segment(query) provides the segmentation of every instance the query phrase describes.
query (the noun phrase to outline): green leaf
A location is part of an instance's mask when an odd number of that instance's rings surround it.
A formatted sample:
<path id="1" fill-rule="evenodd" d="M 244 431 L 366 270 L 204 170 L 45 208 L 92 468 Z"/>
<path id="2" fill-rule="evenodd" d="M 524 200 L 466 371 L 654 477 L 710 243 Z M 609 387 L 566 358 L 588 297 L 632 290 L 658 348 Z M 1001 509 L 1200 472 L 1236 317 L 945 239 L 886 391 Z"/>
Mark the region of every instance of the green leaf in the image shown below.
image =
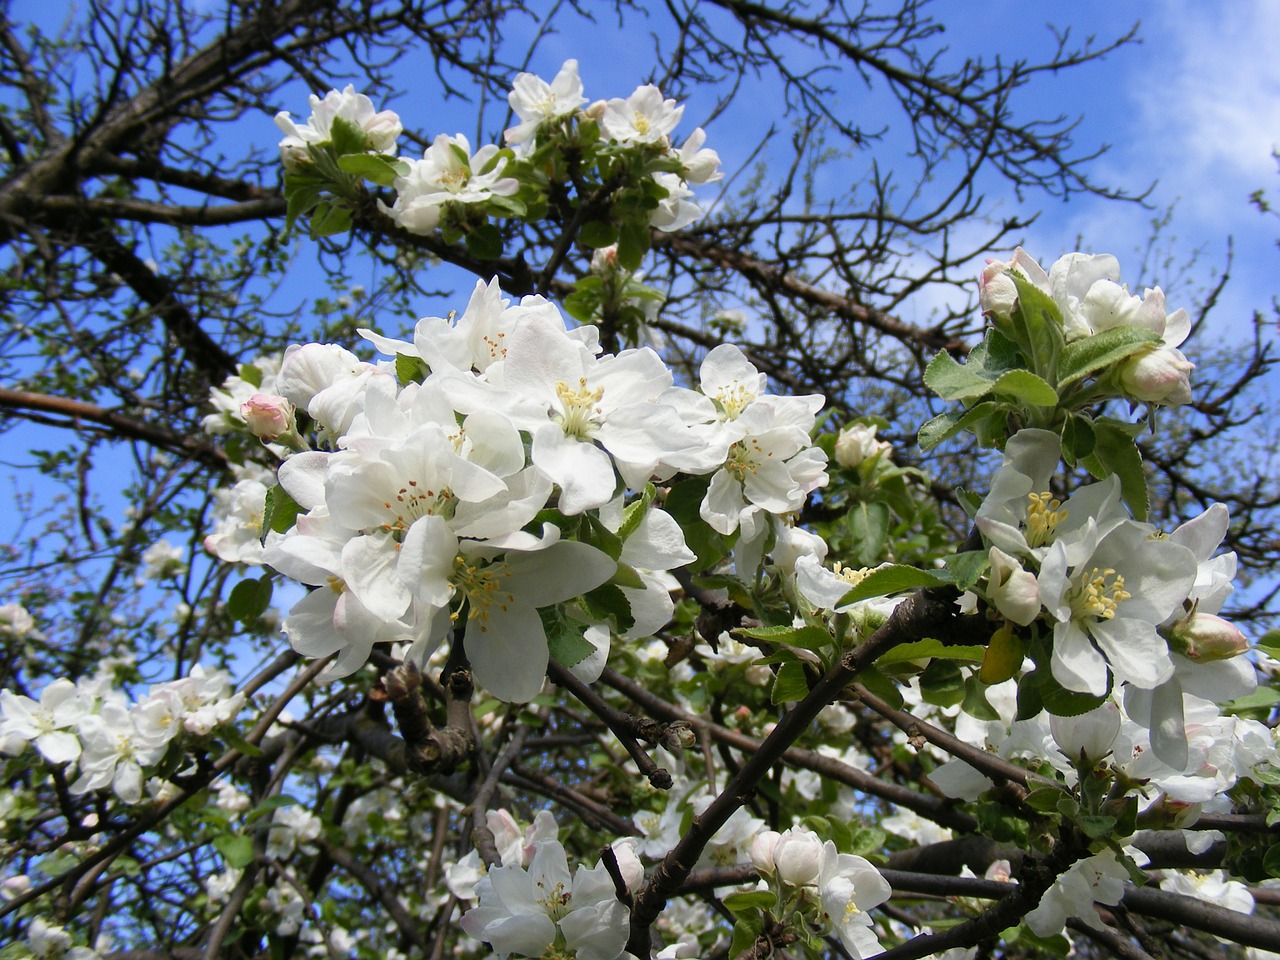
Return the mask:
<path id="1" fill-rule="evenodd" d="M 548 647 L 551 658 L 565 667 L 573 667 L 595 652 L 595 646 L 584 638 L 585 625 L 569 620 L 558 607 L 549 607 L 538 610 L 548 641 Z"/>
<path id="2" fill-rule="evenodd" d="M 313 239 L 344 233 L 351 227 L 351 212 L 344 206 L 340 206 L 328 201 L 322 201 L 317 204 L 312 213 L 310 223 L 310 234 Z"/>
<path id="3" fill-rule="evenodd" d="M 346 173 L 356 176 L 382 187 L 391 188 L 398 177 L 398 173 L 390 158 L 375 154 L 363 153 L 354 153 L 340 156 L 337 161 L 339 169 Z"/>
<path id="4" fill-rule="evenodd" d="M 919 685 L 922 697 L 926 702 L 944 707 L 950 707 L 961 703 L 965 696 L 965 681 L 961 670 L 955 663 L 940 659 L 934 659 L 920 676 Z"/>
<path id="5" fill-rule="evenodd" d="M 964 698 L 961 704 L 961 710 L 967 714 L 979 720 L 986 721 L 1000 720 L 1000 716 L 988 701 L 986 693 L 987 686 L 979 679 L 978 675 L 972 674 L 965 681 L 965 687 Z"/>
<path id="6" fill-rule="evenodd" d="M 774 893 L 767 891 L 760 891 L 753 890 L 732 893 L 724 897 L 722 902 L 727 909 L 736 915 L 741 913 L 759 909 L 764 910 L 772 909 L 777 904 L 777 898 Z"/>
<path id="7" fill-rule="evenodd" d="M 803 664 L 796 662 L 781 665 L 777 673 L 771 694 L 771 703 L 778 704 L 800 701 L 808 694 L 809 690 L 807 677 Z"/>
<path id="8" fill-rule="evenodd" d="M 634 567 L 622 562 L 618 562 L 614 574 L 610 579 L 611 583 L 621 587 L 640 590 L 647 589 L 647 585 Z"/>
<path id="9" fill-rule="evenodd" d="M 268 489 L 264 504 L 263 522 L 260 532 L 260 539 L 265 539 L 267 532 L 286 533 L 293 525 L 298 515 L 304 511 L 278 483 Z"/>
<path id="10" fill-rule="evenodd" d="M 644 255 L 648 252 L 650 245 L 650 237 L 647 221 L 641 222 L 632 220 L 622 224 L 619 232 L 618 247 L 618 263 L 623 269 L 633 272 L 641 266 Z"/>
<path id="11" fill-rule="evenodd" d="M 1023 801 L 1031 808 L 1038 811 L 1048 813 L 1056 813 L 1058 809 L 1058 802 L 1067 795 L 1063 790 L 1052 787 L 1041 787 L 1028 793 Z"/>
<path id="12" fill-rule="evenodd" d="M 916 588 L 943 585 L 946 580 L 931 572 L 904 565 L 891 565 L 879 569 L 869 574 L 847 594 L 840 601 L 836 606 L 843 606 L 861 600 L 888 595 Z"/>
<path id="13" fill-rule="evenodd" d="M 763 914 L 754 911 L 745 916 L 739 918 L 734 926 L 728 956 L 736 957 L 754 946 L 757 939 L 763 932 Z"/>
<path id="14" fill-rule="evenodd" d="M 1280 659 L 1280 629 L 1272 629 L 1267 631 L 1256 641 L 1254 645 L 1275 658 Z"/>
<path id="15" fill-rule="evenodd" d="M 484 209 L 492 216 L 499 218 L 523 218 L 528 216 L 528 209 L 526 204 L 516 196 L 508 196 L 492 195 L 485 200 Z"/>
<path id="16" fill-rule="evenodd" d="M 954 586 L 961 591 L 968 590 L 976 584 L 988 567 L 989 561 L 988 551 L 980 550 L 974 550 L 950 555 L 944 558 L 946 568 L 951 575 Z"/>
<path id="17" fill-rule="evenodd" d="M 875 666 L 863 668 L 858 677 L 859 682 L 871 692 L 894 708 L 899 710 L 904 704 L 900 688 L 897 683 Z"/>
<path id="18" fill-rule="evenodd" d="M 332 118 L 330 126 L 330 131 L 335 153 L 340 157 L 349 154 L 364 154 L 368 149 L 368 136 L 363 127 L 339 115 Z"/>
<path id="19" fill-rule="evenodd" d="M 712 528 L 700 516 L 700 506 L 710 483 L 710 477 L 696 477 L 678 483 L 671 488 L 664 502 L 664 508 L 679 524 L 684 533 L 687 545 L 697 556 L 697 560 L 688 567 L 693 572 L 705 570 L 717 563 L 729 553 L 729 546 L 724 537 Z"/>
<path id="20" fill-rule="evenodd" d="M 269 607 L 273 591 L 273 584 L 270 575 L 265 575 L 260 578 L 243 580 L 235 585 L 228 596 L 226 608 L 229 615 L 239 622 L 249 624 L 257 620 Z"/>
<path id="21" fill-rule="evenodd" d="M 994 381 L 990 378 L 983 376 L 983 371 L 977 369 L 975 364 L 959 364 L 947 351 L 942 351 L 931 362 L 924 373 L 924 383 L 944 400 L 974 399 L 983 396 L 991 391 Z"/>
<path id="22" fill-rule="evenodd" d="M 579 536 L 582 541 L 600 550 L 616 561 L 620 556 L 623 544 L 618 534 L 608 529 L 600 519 L 592 513 L 587 513 L 583 515 L 579 531 Z"/>
<path id="23" fill-rule="evenodd" d="M 585 246 L 594 249 L 610 246 L 618 241 L 619 231 L 615 224 L 605 221 L 593 220 L 585 223 L 581 228 L 578 235 L 578 241 Z"/>
<path id="24" fill-rule="evenodd" d="M 1000 375 L 992 386 L 991 391 L 1001 395 L 1011 396 L 1035 406 L 1052 407 L 1057 405 L 1058 399 L 1057 391 L 1045 380 L 1028 370 L 1010 370 Z"/>
<path id="25" fill-rule="evenodd" d="M 1096 445 L 1096 438 L 1091 418 L 1081 414 L 1068 414 L 1063 426 L 1062 437 L 1062 450 L 1064 458 L 1070 466 L 1092 455 Z"/>
<path id="26" fill-rule="evenodd" d="M 1065 388 L 1085 378 L 1095 372 L 1111 365 L 1161 340 L 1161 336 L 1149 328 L 1133 325 L 1127 325 L 1114 328 L 1076 340 L 1066 345 L 1061 353 L 1058 366 L 1059 388 Z"/>
<path id="27" fill-rule="evenodd" d="M 260 388 L 262 384 L 263 376 L 263 371 L 261 367 L 251 363 L 238 364 L 238 374 L 242 380 L 251 385 Z"/>
<path id="28" fill-rule="evenodd" d="M 1069 717 L 1078 716 L 1098 707 L 1106 700 L 1106 696 L 1097 697 L 1084 693 L 1066 690 L 1051 674 L 1047 666 L 1040 666 L 1033 672 L 1022 679 L 1019 685 L 1019 719 L 1027 718 L 1023 713 L 1023 687 L 1027 688 L 1028 692 L 1033 691 L 1040 704 L 1041 708 L 1056 716 Z"/>
<path id="29" fill-rule="evenodd" d="M 813 625 L 807 625 L 799 627 L 780 625 L 755 628 L 745 628 L 734 630 L 734 635 L 816 651 L 832 644 L 834 638 L 827 630 Z"/>
<path id="30" fill-rule="evenodd" d="M 858 502 L 846 513 L 845 522 L 852 541 L 850 548 L 859 566 L 869 566 L 879 561 L 887 542 L 890 518 L 889 509 L 883 502 Z"/>
<path id="31" fill-rule="evenodd" d="M 1079 819 L 1081 828 L 1086 837 L 1093 839 L 1098 839 L 1113 834 L 1117 825 L 1117 818 L 1112 816 L 1092 814 L 1083 814 Z"/>
<path id="32" fill-rule="evenodd" d="M 1224 710 L 1232 713 L 1263 708 L 1269 708 L 1280 702 L 1280 692 L 1269 686 L 1259 686 L 1254 692 L 1227 702 L 1224 706 Z"/>
<path id="33" fill-rule="evenodd" d="M 988 418 L 1005 418 L 1005 406 L 991 401 L 986 401 L 976 405 L 964 412 L 952 411 L 936 416 L 925 423 L 918 432 L 918 441 L 922 450 L 927 451 L 959 432 L 973 427 L 981 421 Z"/>
<path id="34" fill-rule="evenodd" d="M 466 235 L 466 245 L 469 252 L 478 259 L 487 260 L 495 260 L 501 257 L 503 252 L 503 241 L 501 232 L 494 224 L 484 223 L 473 228 Z"/>
<path id="35" fill-rule="evenodd" d="M 423 383 L 429 374 L 429 367 L 421 358 L 408 356 L 403 354 L 397 354 L 395 360 L 395 368 L 397 380 L 402 386 L 411 383 Z"/>
<path id="36" fill-rule="evenodd" d="M 859 826 L 852 829 L 847 852 L 866 858 L 870 855 L 882 853 L 888 837 L 887 833 L 878 827 L 864 826 Z"/>
<path id="37" fill-rule="evenodd" d="M 953 660 L 971 662 L 981 662 L 986 648 L 980 645 L 960 645 L 948 646 L 935 639 L 924 639 L 896 645 L 875 661 L 880 666 L 929 659 Z"/>
<path id="38" fill-rule="evenodd" d="M 237 833 L 235 834 L 223 834 L 215 838 L 212 842 L 214 847 L 222 856 L 227 866 L 236 869 L 243 869 L 254 861 L 254 849 L 252 837 Z"/>
<path id="39" fill-rule="evenodd" d="M 625 543 L 637 529 L 647 514 L 656 496 L 656 487 L 651 483 L 646 483 L 645 488 L 638 499 L 629 504 L 624 508 L 622 520 L 617 535 L 620 540 Z"/>
<path id="40" fill-rule="evenodd" d="M 1002 332 L 1009 333 L 1011 339 L 1021 347 L 1034 372 L 1051 382 L 1055 381 L 1058 359 L 1064 344 L 1063 322 L 1058 307 L 1048 295 L 1016 272 L 1010 271 L 1007 275 L 1013 280 L 1018 292 L 1018 302 L 1011 318 L 1011 330 Z"/>
<path id="41" fill-rule="evenodd" d="M 618 633 L 622 633 L 634 626 L 634 618 L 631 612 L 630 604 L 620 589 L 611 583 L 606 583 L 581 596 L 579 600 L 591 619 L 599 621 L 612 620 Z"/>
<path id="42" fill-rule="evenodd" d="M 1126 427 L 1113 421 L 1100 419 L 1094 422 L 1095 446 L 1093 453 L 1082 461 L 1094 476 L 1103 479 L 1114 474 L 1120 478 L 1122 497 L 1138 521 L 1146 521 L 1148 513 L 1148 493 L 1141 455 L 1132 436 Z"/>

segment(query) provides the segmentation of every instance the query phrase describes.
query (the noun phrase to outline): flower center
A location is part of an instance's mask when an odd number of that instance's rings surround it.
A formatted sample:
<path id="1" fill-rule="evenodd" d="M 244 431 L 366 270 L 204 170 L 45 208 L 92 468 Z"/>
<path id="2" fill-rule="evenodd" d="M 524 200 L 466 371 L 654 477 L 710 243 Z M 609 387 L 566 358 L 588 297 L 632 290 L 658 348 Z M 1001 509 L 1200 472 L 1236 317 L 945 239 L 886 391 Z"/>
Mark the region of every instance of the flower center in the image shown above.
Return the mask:
<path id="1" fill-rule="evenodd" d="M 1108 620 L 1114 618 L 1118 605 L 1132 596 L 1124 588 L 1124 578 L 1111 568 L 1101 569 L 1093 567 L 1072 592 L 1069 602 L 1075 619 L 1093 618 Z"/>
<path id="2" fill-rule="evenodd" d="M 639 114 L 635 114 L 633 124 L 639 134 L 644 135 L 648 133 L 650 129 L 650 121 L 646 116 Z"/>
<path id="3" fill-rule="evenodd" d="M 833 565 L 833 571 L 838 577 L 846 582 L 852 587 L 857 586 L 868 576 L 873 572 L 872 568 L 864 567 L 855 569 L 844 565 L 837 560 Z"/>
<path id="4" fill-rule="evenodd" d="M 742 384 L 735 384 L 719 391 L 714 398 L 723 411 L 723 420 L 735 420 L 741 413 L 756 397 L 755 393 Z"/>
<path id="5" fill-rule="evenodd" d="M 604 390 L 603 385 L 592 389 L 588 388 L 586 377 L 579 377 L 576 388 L 563 381 L 557 381 L 555 386 L 557 396 L 563 408 L 563 413 L 558 419 L 566 435 L 579 440 L 589 440 L 596 430 L 598 425 L 597 419 L 601 414 L 600 403 Z"/>
<path id="6" fill-rule="evenodd" d="M 725 468 L 733 476 L 740 481 L 744 481 L 748 474 L 753 475 L 757 474 L 763 459 L 773 456 L 772 451 L 766 452 L 757 437 L 748 437 L 733 444 L 728 453 Z"/>
<path id="7" fill-rule="evenodd" d="M 454 502 L 453 493 L 447 488 L 442 488 L 438 491 L 422 487 L 416 480 L 408 480 L 406 486 L 400 488 L 393 499 L 384 501 L 384 506 L 392 515 L 392 520 L 381 525 L 381 529 L 391 534 L 397 543 L 402 541 L 408 529 L 417 520 L 425 516 L 442 516 L 446 518 L 452 517 Z M 456 448 L 460 441 L 455 441 Z"/>
<path id="8" fill-rule="evenodd" d="M 571 898 L 571 892 L 565 890 L 563 882 L 558 881 L 548 889 L 544 880 L 539 880 L 534 882 L 537 889 L 534 900 L 543 908 L 549 917 L 556 921 L 561 919 L 570 912 Z"/>
<path id="9" fill-rule="evenodd" d="M 511 575 L 508 565 L 501 563 L 479 566 L 470 564 L 462 557 L 456 557 L 454 563 L 454 573 L 451 579 L 452 584 L 465 595 L 470 608 L 469 624 L 473 624 L 482 632 L 487 632 L 487 621 L 494 606 L 504 613 L 515 599 L 505 582 Z"/>
<path id="10" fill-rule="evenodd" d="M 1068 517 L 1068 512 L 1057 499 L 1053 498 L 1050 492 L 1046 491 L 1042 493 L 1033 493 L 1029 495 L 1026 535 L 1028 546 L 1034 548 L 1043 546 L 1053 540 L 1057 526 Z"/>

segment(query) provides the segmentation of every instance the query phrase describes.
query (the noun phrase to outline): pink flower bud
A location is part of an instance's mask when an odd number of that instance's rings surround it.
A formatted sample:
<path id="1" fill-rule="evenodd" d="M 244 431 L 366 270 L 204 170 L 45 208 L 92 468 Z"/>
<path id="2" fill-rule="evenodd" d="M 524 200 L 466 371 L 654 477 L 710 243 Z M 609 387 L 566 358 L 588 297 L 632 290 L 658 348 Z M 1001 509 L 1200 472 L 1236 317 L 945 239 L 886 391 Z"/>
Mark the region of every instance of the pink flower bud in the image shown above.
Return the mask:
<path id="1" fill-rule="evenodd" d="M 1173 406 L 1188 403 L 1192 397 L 1188 374 L 1195 366 L 1178 350 L 1171 348 L 1156 348 L 1129 358 L 1120 368 L 1118 375 L 1119 385 L 1126 395 L 1143 402 Z"/>
<path id="2" fill-rule="evenodd" d="M 276 440 L 279 436 L 294 430 L 294 404 L 282 396 L 265 394 L 255 394 L 247 401 L 241 405 L 241 413 L 251 433 L 263 440 L 269 442 Z"/>
<path id="3" fill-rule="evenodd" d="M 1231 659 L 1247 651 L 1249 643 L 1244 634 L 1231 623 L 1215 615 L 1194 612 L 1173 625 L 1169 630 L 1168 637 L 1172 649 L 1192 660 L 1203 662 Z"/>

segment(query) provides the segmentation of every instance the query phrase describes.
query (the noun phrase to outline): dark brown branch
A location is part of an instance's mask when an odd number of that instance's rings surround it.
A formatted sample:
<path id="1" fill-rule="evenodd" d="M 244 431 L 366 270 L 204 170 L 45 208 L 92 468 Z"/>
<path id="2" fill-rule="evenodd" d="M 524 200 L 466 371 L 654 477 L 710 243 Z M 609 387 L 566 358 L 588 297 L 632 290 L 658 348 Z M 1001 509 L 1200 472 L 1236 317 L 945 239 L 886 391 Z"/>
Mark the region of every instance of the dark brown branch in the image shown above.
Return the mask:
<path id="1" fill-rule="evenodd" d="M 219 448 L 196 438 L 178 434 L 165 428 L 134 419 L 118 412 L 72 399 L 25 391 L 0 388 L 0 407 L 18 411 L 36 411 L 68 418 L 64 420 L 42 418 L 41 422 L 78 429 L 82 421 L 97 424 L 109 429 L 111 435 L 144 441 L 162 449 L 188 457 L 222 471 L 227 469 L 228 462 L 225 453 Z"/>

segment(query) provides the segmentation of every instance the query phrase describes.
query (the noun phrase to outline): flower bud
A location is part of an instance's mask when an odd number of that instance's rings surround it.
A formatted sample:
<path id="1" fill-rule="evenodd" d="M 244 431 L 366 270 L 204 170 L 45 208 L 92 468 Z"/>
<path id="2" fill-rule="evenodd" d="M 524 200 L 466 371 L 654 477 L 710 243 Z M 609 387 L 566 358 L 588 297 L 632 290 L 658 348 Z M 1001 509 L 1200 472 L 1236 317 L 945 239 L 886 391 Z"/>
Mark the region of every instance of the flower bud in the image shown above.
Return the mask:
<path id="1" fill-rule="evenodd" d="M 1188 374 L 1196 366 L 1186 359 L 1180 351 L 1172 348 L 1156 348 L 1129 358 L 1120 367 L 1117 377 L 1118 383 L 1126 395 L 1140 401 L 1171 406 L 1187 404 L 1192 397 Z"/>
<path id="2" fill-rule="evenodd" d="M 1230 659 L 1247 651 L 1249 644 L 1244 634 L 1231 623 L 1215 615 L 1196 612 L 1192 612 L 1172 626 L 1167 634 L 1171 649 L 1195 661 L 1205 662 Z"/>
<path id="3" fill-rule="evenodd" d="M 1064 754 L 1074 763 L 1095 763 L 1110 754 L 1121 727 L 1120 707 L 1113 701 L 1109 699 L 1095 709 L 1074 717 L 1050 716 L 1050 730 L 1055 741 Z"/>
<path id="4" fill-rule="evenodd" d="M 241 405 L 240 411 L 251 433 L 266 442 L 271 442 L 294 429 L 295 408 L 293 403 L 281 396 L 268 394 L 255 394 Z"/>
<path id="5" fill-rule="evenodd" d="M 984 314 L 996 321 L 1008 320 L 1016 307 L 1018 300 L 1017 286 L 1009 274 L 1014 271 L 1047 293 L 1049 289 L 1048 277 L 1038 263 L 1019 247 L 1009 261 L 988 260 L 979 278 L 979 301 Z"/>
<path id="6" fill-rule="evenodd" d="M 816 883 L 823 861 L 823 842 L 818 836 L 809 830 L 793 828 L 782 833 L 773 849 L 773 859 L 779 879 L 785 883 L 797 887 Z"/>
<path id="7" fill-rule="evenodd" d="M 774 850 L 781 836 L 779 832 L 771 830 L 765 830 L 755 836 L 750 848 L 749 855 L 753 864 L 762 875 L 772 876 L 776 868 L 774 857 Z"/>
<path id="8" fill-rule="evenodd" d="M 877 426 L 855 423 L 844 428 L 836 440 L 835 449 L 835 458 L 838 464 L 848 469 L 856 469 L 866 460 L 881 454 L 886 454 L 891 448 L 890 443 L 875 439 Z"/>

